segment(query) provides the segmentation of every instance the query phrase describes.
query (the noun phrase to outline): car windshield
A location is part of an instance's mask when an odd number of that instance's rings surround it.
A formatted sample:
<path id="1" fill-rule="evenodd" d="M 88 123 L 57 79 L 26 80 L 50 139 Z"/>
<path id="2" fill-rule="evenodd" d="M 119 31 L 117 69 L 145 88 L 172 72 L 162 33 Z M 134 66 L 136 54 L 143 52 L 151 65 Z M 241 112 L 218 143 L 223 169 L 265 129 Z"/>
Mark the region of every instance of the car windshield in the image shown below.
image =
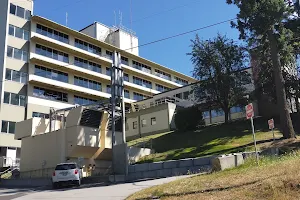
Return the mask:
<path id="1" fill-rule="evenodd" d="M 57 165 L 55 169 L 56 170 L 65 170 L 76 169 L 76 165 L 74 164 L 64 164 L 60 165 Z"/>

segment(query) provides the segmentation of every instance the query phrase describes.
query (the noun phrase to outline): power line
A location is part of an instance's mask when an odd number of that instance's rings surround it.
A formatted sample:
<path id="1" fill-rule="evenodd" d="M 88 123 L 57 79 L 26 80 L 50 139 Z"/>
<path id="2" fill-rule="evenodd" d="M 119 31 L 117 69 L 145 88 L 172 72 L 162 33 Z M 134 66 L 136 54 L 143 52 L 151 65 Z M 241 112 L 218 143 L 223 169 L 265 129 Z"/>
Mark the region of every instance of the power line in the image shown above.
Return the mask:
<path id="1" fill-rule="evenodd" d="M 238 18 L 233 18 L 231 19 L 230 19 L 223 21 L 213 24 L 202 27 L 196 29 L 181 33 L 175 35 L 160 39 L 150 42 L 140 45 L 127 49 L 122 50 L 124 51 L 129 50 L 136 48 L 145 46 L 156 43 L 167 40 L 181 36 L 191 33 L 201 30 L 205 29 L 218 25 L 226 23 L 236 19 Z"/>

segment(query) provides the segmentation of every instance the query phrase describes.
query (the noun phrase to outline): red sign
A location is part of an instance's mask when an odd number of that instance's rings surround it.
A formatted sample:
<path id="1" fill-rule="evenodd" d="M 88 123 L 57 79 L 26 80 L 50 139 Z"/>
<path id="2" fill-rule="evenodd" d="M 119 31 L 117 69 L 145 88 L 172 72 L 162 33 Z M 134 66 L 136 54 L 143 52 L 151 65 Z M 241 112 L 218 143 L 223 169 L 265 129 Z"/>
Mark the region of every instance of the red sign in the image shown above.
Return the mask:
<path id="1" fill-rule="evenodd" d="M 249 119 L 254 117 L 254 115 L 253 104 L 251 103 L 247 105 L 246 108 L 246 118 Z"/>
<path id="2" fill-rule="evenodd" d="M 268 120 L 269 129 L 272 129 L 270 130 L 274 129 L 275 125 L 274 127 L 274 119 L 269 119 L 271 120 Z"/>

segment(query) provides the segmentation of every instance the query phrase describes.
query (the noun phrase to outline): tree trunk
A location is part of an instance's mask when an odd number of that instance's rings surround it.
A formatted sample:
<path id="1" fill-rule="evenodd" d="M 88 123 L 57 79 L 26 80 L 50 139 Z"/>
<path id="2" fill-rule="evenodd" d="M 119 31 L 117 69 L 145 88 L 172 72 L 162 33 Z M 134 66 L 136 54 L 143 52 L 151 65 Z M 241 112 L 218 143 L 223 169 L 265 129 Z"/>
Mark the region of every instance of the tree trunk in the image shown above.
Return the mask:
<path id="1" fill-rule="evenodd" d="M 297 112 L 297 114 L 300 114 L 300 110 L 299 99 L 300 97 L 298 96 L 300 96 L 298 91 L 297 91 L 295 99 L 296 108 Z"/>
<path id="2" fill-rule="evenodd" d="M 277 102 L 277 106 L 279 110 L 280 114 L 280 123 L 284 138 L 295 138 L 295 134 L 292 122 L 289 111 L 286 97 L 286 93 L 284 85 L 284 79 L 282 74 L 282 70 L 280 60 L 279 52 L 276 39 L 273 33 L 273 29 L 268 31 L 268 38 L 270 42 L 271 56 L 272 61 L 273 65 L 275 81 L 276 90 Z"/>
<path id="3" fill-rule="evenodd" d="M 229 110 L 224 110 L 225 118 L 225 123 L 226 125 L 229 121 Z"/>

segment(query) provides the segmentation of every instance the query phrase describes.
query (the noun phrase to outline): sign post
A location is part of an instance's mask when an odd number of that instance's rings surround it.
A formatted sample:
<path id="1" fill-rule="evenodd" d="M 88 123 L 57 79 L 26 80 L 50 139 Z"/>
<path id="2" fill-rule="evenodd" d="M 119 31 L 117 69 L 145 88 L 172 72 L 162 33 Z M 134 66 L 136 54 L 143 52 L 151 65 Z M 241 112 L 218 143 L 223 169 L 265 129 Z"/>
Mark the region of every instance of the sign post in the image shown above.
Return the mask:
<path id="1" fill-rule="evenodd" d="M 258 155 L 256 142 L 255 131 L 254 124 L 253 120 L 254 114 L 253 104 L 251 103 L 247 105 L 246 108 L 246 118 L 249 119 L 250 119 L 251 123 L 253 137 L 255 149 L 256 161 L 257 165 L 258 163 Z"/>
<path id="2" fill-rule="evenodd" d="M 269 119 L 271 120 L 268 120 L 269 129 L 272 130 L 273 137 L 273 141 L 275 141 L 274 126 L 275 128 L 274 123 L 274 119 Z"/>

